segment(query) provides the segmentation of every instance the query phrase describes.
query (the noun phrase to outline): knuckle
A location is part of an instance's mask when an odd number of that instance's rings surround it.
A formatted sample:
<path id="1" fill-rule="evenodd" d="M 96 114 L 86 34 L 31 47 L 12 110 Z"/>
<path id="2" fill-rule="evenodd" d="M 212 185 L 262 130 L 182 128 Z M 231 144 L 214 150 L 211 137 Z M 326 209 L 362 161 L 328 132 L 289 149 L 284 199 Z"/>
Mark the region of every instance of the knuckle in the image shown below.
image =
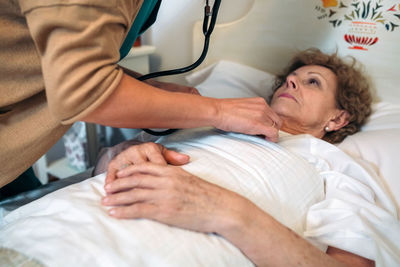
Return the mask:
<path id="1" fill-rule="evenodd" d="M 128 179 L 118 179 L 113 185 L 113 189 L 115 190 L 119 190 L 123 188 L 126 188 L 128 185 L 126 180 Z"/>
<path id="2" fill-rule="evenodd" d="M 119 158 L 123 158 L 125 154 L 131 155 L 130 154 L 136 153 L 137 149 L 138 149 L 137 146 L 131 146 L 125 150 L 117 156 Z"/>
<path id="3" fill-rule="evenodd" d="M 108 170 L 114 169 L 115 168 L 117 164 L 117 160 L 115 159 L 111 161 L 108 166 Z"/>
<path id="4" fill-rule="evenodd" d="M 150 142 L 148 143 L 146 143 L 146 147 L 147 151 L 151 152 L 155 152 L 159 151 L 159 146 L 157 144 Z"/>
<path id="5" fill-rule="evenodd" d="M 149 142 L 145 143 L 146 146 L 152 148 L 156 147 L 158 146 L 154 143 L 152 142 Z"/>

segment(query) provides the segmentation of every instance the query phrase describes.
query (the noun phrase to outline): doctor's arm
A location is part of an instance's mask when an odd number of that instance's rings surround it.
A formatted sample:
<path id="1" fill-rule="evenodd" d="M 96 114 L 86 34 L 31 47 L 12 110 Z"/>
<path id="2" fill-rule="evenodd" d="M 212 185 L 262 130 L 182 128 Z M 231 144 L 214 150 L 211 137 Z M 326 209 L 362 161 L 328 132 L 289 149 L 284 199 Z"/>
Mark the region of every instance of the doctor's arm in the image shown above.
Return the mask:
<path id="1" fill-rule="evenodd" d="M 92 112 L 80 119 L 84 121 L 115 127 L 128 128 L 189 128 L 207 126 L 212 126 L 227 131 L 237 132 L 254 135 L 263 135 L 272 141 L 277 141 L 278 137 L 278 129 L 272 126 L 274 120 L 279 127 L 281 124 L 281 120 L 262 98 L 218 99 L 203 97 L 198 95 L 182 93 L 172 93 L 152 86 L 146 83 L 137 80 L 123 73 L 121 81 L 108 98 L 98 107 Z"/>

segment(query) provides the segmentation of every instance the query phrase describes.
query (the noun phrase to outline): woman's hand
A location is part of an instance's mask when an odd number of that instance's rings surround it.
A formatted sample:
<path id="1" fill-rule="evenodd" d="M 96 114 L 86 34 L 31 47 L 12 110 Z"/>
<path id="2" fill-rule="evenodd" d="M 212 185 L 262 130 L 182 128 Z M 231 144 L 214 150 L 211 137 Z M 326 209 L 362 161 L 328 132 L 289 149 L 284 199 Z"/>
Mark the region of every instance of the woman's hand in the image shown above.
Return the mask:
<path id="1" fill-rule="evenodd" d="M 105 189 L 108 194 L 102 201 L 103 205 L 110 206 L 116 206 L 109 210 L 110 215 L 117 218 L 145 218 L 155 220 L 167 224 L 187 229 L 204 232 L 215 232 L 217 228 L 231 220 L 233 214 L 241 214 L 237 211 L 241 206 L 244 199 L 237 194 L 205 181 L 187 172 L 180 167 L 163 165 L 147 162 L 139 165 L 131 165 L 118 172 L 118 176 L 124 177 L 106 185 Z"/>
<path id="2" fill-rule="evenodd" d="M 166 166 L 167 164 L 180 165 L 185 164 L 189 162 L 189 156 L 170 150 L 166 148 L 160 144 L 150 143 L 143 143 L 143 144 L 131 146 L 123 151 L 114 158 L 108 165 L 106 179 L 105 183 L 106 185 L 112 182 L 118 178 L 117 176 L 117 172 L 129 166 L 139 164 L 146 162 L 151 162 L 157 164 Z"/>

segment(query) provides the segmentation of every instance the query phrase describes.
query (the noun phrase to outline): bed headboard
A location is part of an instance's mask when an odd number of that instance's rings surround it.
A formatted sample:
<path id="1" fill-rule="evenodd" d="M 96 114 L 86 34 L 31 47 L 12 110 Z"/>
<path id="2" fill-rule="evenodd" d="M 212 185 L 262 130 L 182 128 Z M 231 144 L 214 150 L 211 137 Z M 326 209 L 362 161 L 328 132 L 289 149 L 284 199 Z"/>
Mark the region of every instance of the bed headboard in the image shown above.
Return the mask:
<path id="1" fill-rule="evenodd" d="M 309 0 L 305 1 L 289 0 L 254 0 L 253 4 L 248 13 L 236 21 L 216 25 L 211 40 L 209 52 L 202 68 L 222 59 L 230 60 L 257 68 L 274 74 L 283 68 L 295 52 L 312 47 L 316 47 L 327 53 L 338 51 L 341 56 L 351 55 L 363 63 L 366 73 L 370 76 L 377 93 L 377 100 L 393 101 L 395 99 L 400 103 L 400 0 Z M 203 47 L 202 22 L 197 22 L 194 27 L 193 42 L 193 58 L 197 59 Z"/>

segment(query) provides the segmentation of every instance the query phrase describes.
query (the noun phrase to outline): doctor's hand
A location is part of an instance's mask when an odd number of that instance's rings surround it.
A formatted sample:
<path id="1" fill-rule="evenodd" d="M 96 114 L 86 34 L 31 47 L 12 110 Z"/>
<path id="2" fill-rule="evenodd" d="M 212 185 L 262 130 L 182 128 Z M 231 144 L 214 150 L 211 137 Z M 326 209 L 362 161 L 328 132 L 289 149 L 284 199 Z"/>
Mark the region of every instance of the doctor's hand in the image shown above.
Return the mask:
<path id="1" fill-rule="evenodd" d="M 225 131 L 230 131 L 253 135 L 260 135 L 265 136 L 266 139 L 274 142 L 278 142 L 278 132 L 282 124 L 281 118 L 272 110 L 264 99 L 260 97 L 253 98 L 237 98 L 216 100 L 217 106 L 217 114 L 215 127 Z"/>
<path id="2" fill-rule="evenodd" d="M 128 167 L 146 162 L 151 162 L 156 164 L 165 166 L 168 164 L 177 165 L 177 166 L 185 164 L 189 162 L 189 156 L 177 152 L 166 148 L 160 144 L 152 143 L 143 143 L 143 144 L 131 146 L 123 151 L 114 158 L 108 165 L 106 178 L 105 185 L 111 183 L 119 178 L 123 178 L 126 176 L 122 170 Z"/>
<path id="3" fill-rule="evenodd" d="M 197 231 L 206 232 L 214 232 L 221 226 L 221 222 L 226 222 L 237 216 L 241 216 L 243 209 L 248 201 L 234 192 L 225 189 L 195 176 L 178 167 L 169 165 L 161 165 L 148 162 L 142 164 L 129 166 L 122 171 L 126 178 L 116 180 L 105 187 L 106 191 L 109 194 L 102 200 L 102 204 L 106 206 L 115 206 L 108 211 L 110 215 L 117 218 L 145 218 L 155 220 L 166 224 Z"/>

